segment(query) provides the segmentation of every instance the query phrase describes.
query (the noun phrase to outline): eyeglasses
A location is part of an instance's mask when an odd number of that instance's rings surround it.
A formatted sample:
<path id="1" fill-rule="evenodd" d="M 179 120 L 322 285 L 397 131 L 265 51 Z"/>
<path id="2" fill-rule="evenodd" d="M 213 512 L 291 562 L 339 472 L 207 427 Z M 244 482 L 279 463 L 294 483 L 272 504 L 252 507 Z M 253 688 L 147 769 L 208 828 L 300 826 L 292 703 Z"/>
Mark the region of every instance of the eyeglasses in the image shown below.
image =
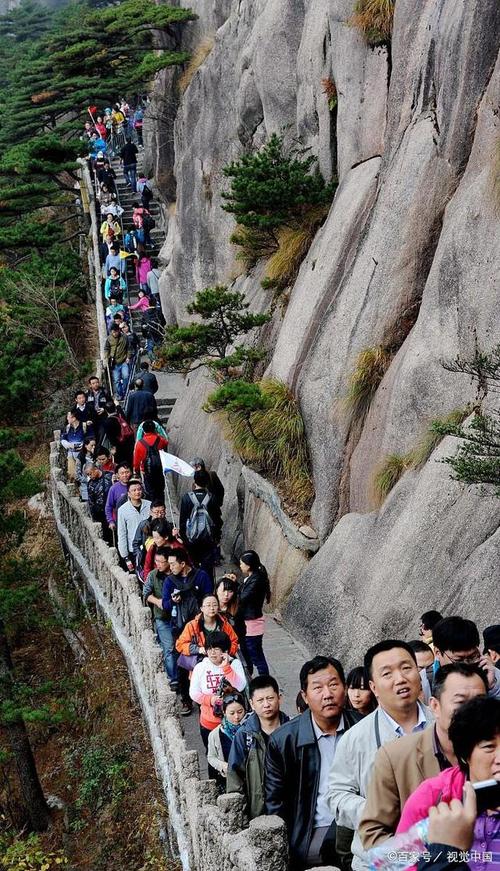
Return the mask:
<path id="1" fill-rule="evenodd" d="M 444 655 L 449 659 L 450 663 L 455 664 L 461 663 L 468 664 L 476 664 L 480 661 L 481 657 L 480 651 L 476 649 L 476 651 L 463 657 L 457 657 L 453 658 L 445 651 Z"/>

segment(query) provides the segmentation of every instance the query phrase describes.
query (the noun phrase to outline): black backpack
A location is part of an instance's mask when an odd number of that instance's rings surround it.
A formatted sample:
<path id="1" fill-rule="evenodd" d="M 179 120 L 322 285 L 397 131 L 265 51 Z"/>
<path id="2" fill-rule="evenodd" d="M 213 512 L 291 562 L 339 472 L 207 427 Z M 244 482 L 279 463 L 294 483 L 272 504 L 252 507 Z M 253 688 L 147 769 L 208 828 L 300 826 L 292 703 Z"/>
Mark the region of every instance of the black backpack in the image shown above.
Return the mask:
<path id="1" fill-rule="evenodd" d="M 200 611 L 199 591 L 196 582 L 198 574 L 198 570 L 196 570 L 194 576 L 186 586 L 181 585 L 180 594 L 181 601 L 177 606 L 176 615 L 171 617 L 171 623 L 173 630 L 174 636 L 178 637 L 186 624 L 196 617 Z"/>
<path id="2" fill-rule="evenodd" d="M 208 507 L 212 499 L 211 494 L 207 491 L 200 502 L 194 493 L 189 493 L 189 498 L 192 504 L 191 514 L 186 524 L 186 537 L 190 543 L 214 543 L 214 522 L 208 511 Z"/>
<path id="3" fill-rule="evenodd" d="M 156 226 L 154 218 L 149 214 L 147 214 L 143 216 L 143 226 L 145 230 L 149 230 L 153 229 Z"/>
<path id="4" fill-rule="evenodd" d="M 140 442 L 146 449 L 146 455 L 143 466 L 144 475 L 146 479 L 152 480 L 156 480 L 163 477 L 163 469 L 161 459 L 159 453 L 158 444 L 160 440 L 158 435 L 154 442 L 151 446 L 145 439 L 141 439 Z"/>

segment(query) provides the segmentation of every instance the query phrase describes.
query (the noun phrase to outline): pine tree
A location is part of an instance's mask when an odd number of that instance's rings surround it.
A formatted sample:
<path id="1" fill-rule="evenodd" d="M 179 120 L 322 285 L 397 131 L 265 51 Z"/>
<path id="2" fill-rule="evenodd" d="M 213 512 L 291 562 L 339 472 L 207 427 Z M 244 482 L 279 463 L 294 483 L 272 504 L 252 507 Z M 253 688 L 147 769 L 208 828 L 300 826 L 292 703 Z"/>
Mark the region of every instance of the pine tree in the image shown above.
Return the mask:
<path id="1" fill-rule="evenodd" d="M 236 341 L 256 327 L 260 327 L 268 321 L 270 316 L 266 314 L 252 314 L 248 312 L 249 305 L 242 294 L 229 291 L 226 286 L 219 285 L 205 289 L 197 294 L 193 303 L 187 306 L 188 313 L 198 315 L 202 322 L 193 322 L 185 327 L 170 327 L 166 330 L 164 343 L 158 355 L 165 367 L 170 371 L 193 371 L 205 365 L 214 372 L 229 374 L 231 368 L 244 366 L 255 362 L 263 356 L 259 351 L 238 346 L 231 355 L 227 352 L 234 346 Z"/>
<path id="2" fill-rule="evenodd" d="M 442 460 L 452 468 L 454 478 L 468 485 L 481 484 L 492 484 L 498 486 L 497 495 L 500 496 L 500 412 L 494 411 L 486 413 L 482 411 L 481 405 L 491 389 L 497 391 L 500 380 L 500 344 L 489 353 L 483 353 L 477 347 L 474 356 L 470 359 L 459 357 L 452 361 L 443 361 L 444 367 L 450 371 L 469 375 L 478 384 L 477 402 L 473 418 L 460 425 L 440 424 L 436 422 L 434 426 L 435 431 L 442 436 L 451 435 L 462 440 L 456 454 Z"/>
<path id="3" fill-rule="evenodd" d="M 184 63 L 190 56 L 179 49 L 179 29 L 182 24 L 197 17 L 191 10 L 165 5 L 158 5 L 150 0 L 125 0 L 118 4 L 110 4 L 96 10 L 84 1 L 47 15 L 43 7 L 30 2 L 29 9 L 16 15 L 11 13 L 3 23 L 0 18 L 0 66 L 3 70 L 0 85 L 3 107 L 3 122 L 0 131 L 0 142 L 2 146 L 54 127 L 67 115 L 78 118 L 94 103 L 113 104 L 118 94 L 130 93 L 147 77 L 168 66 Z M 37 37 L 19 53 L 18 46 L 26 25 L 39 7 L 42 26 L 36 31 Z"/>
<path id="4" fill-rule="evenodd" d="M 242 157 L 224 168 L 223 173 L 231 179 L 231 189 L 222 195 L 226 202 L 223 208 L 234 215 L 238 225 L 256 233 L 262 247 L 267 242 L 276 242 L 275 231 L 282 226 L 296 227 L 301 224 L 305 214 L 314 208 L 331 202 L 336 186 L 335 180 L 327 184 L 320 173 L 314 155 L 305 156 L 305 151 L 297 148 L 286 148 L 282 137 L 273 134 L 267 144 L 259 151 Z M 232 240 L 239 245 L 237 234 Z"/>

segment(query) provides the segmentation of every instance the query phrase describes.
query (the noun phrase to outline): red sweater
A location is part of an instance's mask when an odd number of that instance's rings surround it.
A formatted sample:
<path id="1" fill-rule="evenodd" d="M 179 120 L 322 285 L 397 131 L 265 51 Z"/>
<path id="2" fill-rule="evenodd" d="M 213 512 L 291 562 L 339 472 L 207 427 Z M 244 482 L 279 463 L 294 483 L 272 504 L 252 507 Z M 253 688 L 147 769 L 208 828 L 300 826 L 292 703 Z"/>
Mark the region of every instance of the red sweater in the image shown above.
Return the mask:
<path id="1" fill-rule="evenodd" d="M 158 450 L 165 450 L 168 446 L 168 440 L 156 433 L 145 433 L 140 441 L 137 441 L 134 448 L 133 461 L 133 469 L 135 474 L 143 470 L 143 466 L 147 453 L 146 447 L 141 442 L 143 439 L 148 445 L 152 446 L 158 438 L 158 442 L 157 444 Z"/>
<path id="2" fill-rule="evenodd" d="M 157 546 L 154 542 L 146 552 L 143 574 L 145 579 L 147 579 L 149 573 L 154 570 L 155 566 L 154 559 L 157 550 Z M 173 550 L 180 549 L 185 547 L 184 543 L 174 539 L 165 546 Z"/>

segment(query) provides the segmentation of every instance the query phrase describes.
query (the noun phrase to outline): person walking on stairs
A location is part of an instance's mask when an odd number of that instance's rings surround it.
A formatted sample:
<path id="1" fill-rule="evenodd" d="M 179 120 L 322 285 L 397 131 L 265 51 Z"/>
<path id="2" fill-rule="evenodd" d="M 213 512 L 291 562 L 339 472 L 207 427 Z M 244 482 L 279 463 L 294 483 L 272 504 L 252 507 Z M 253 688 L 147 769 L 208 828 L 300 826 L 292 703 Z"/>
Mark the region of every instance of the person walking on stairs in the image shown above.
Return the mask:
<path id="1" fill-rule="evenodd" d="M 135 194 L 136 191 L 136 184 L 137 162 L 138 149 L 136 145 L 131 142 L 131 138 L 127 136 L 126 142 L 120 152 L 120 156 L 123 167 L 124 176 L 128 185 Z"/>

